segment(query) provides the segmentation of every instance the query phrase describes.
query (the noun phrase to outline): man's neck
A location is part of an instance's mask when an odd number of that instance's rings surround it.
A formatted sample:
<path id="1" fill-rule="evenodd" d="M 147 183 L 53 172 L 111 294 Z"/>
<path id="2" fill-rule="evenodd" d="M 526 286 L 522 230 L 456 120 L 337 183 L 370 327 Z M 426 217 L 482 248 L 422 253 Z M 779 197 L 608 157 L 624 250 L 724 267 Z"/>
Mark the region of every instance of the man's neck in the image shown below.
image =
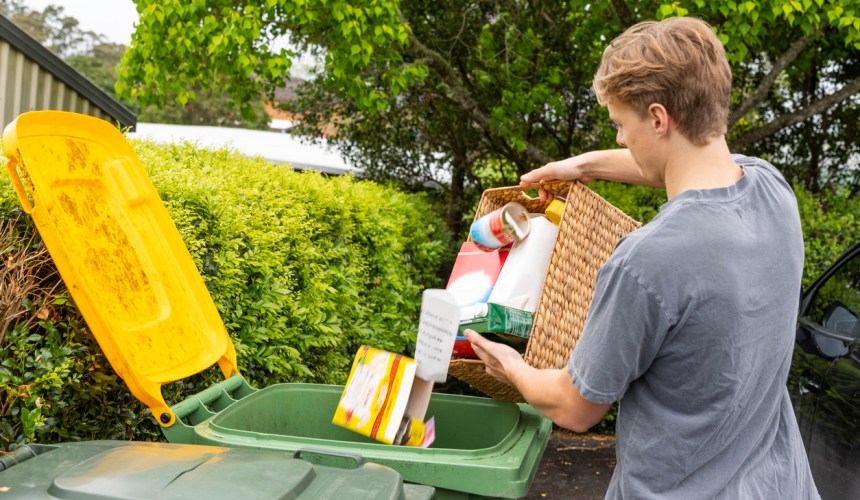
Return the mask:
<path id="1" fill-rule="evenodd" d="M 743 171 L 733 160 L 724 138 L 720 137 L 703 146 L 697 146 L 685 140 L 676 145 L 664 171 L 664 177 L 667 195 L 669 199 L 685 191 L 695 189 L 710 189 L 730 186 L 744 175 Z"/>

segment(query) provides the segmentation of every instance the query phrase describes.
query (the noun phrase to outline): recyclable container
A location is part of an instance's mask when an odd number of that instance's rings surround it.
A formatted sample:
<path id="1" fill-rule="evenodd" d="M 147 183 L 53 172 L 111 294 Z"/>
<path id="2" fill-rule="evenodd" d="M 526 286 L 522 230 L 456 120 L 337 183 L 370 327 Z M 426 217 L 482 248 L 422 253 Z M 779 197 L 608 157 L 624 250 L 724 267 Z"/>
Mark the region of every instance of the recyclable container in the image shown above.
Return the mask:
<path id="1" fill-rule="evenodd" d="M 528 405 L 463 396 L 433 394 L 428 412 L 436 417 L 436 442 L 428 449 L 379 444 L 331 424 L 342 386 L 279 384 L 255 390 L 239 375 L 234 347 L 199 273 L 178 232 L 130 145 L 116 128 L 101 119 L 67 112 L 42 111 L 22 114 L 4 130 L 3 144 L 8 170 L 24 211 L 31 215 L 68 289 L 110 363 L 137 398 L 149 407 L 169 442 L 280 450 L 302 454 L 308 447 L 324 449 L 326 453 L 353 454 L 394 468 L 406 481 L 435 487 L 437 498 L 475 497 L 521 497 L 527 493 L 550 434 L 551 423 Z M 172 406 L 165 403 L 160 386 L 198 373 L 217 363 L 226 380 Z"/>
<path id="2" fill-rule="evenodd" d="M 528 405 L 459 395 L 433 394 L 426 414 L 436 416 L 436 440 L 430 448 L 416 448 L 387 445 L 330 423 L 343 390 L 342 386 L 314 384 L 275 384 L 258 391 L 251 389 L 240 376 L 234 376 L 199 393 L 172 407 L 177 417 L 176 425 L 161 428 L 168 441 L 175 442 L 272 449 L 299 452 L 304 449 L 345 450 L 362 456 L 365 460 L 389 466 L 398 471 L 405 480 L 436 487 L 437 498 L 501 497 L 518 498 L 527 494 L 551 431 L 551 423 Z"/>
<path id="3" fill-rule="evenodd" d="M 0 457 L 0 496 L 4 499 L 32 498 L 95 499 L 121 499 L 142 498 L 165 499 L 300 499 L 311 500 L 334 499 L 427 500 L 435 497 L 433 487 L 404 483 L 399 474 L 389 467 L 365 463 L 353 456 L 316 454 L 337 465 L 322 465 L 284 453 L 208 446 L 114 441 L 91 441 L 53 445 L 27 445 Z"/>

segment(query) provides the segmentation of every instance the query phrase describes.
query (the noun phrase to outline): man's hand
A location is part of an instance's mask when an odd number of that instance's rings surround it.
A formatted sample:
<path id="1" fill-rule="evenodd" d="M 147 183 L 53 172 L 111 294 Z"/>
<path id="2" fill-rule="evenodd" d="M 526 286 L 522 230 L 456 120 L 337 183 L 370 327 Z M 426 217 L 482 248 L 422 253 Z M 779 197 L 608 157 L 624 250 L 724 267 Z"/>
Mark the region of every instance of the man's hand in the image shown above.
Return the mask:
<path id="1" fill-rule="evenodd" d="M 520 179 L 520 185 L 523 186 L 544 181 L 557 180 L 578 180 L 584 183 L 590 182 L 594 178 L 587 174 L 587 169 L 590 163 L 593 161 L 594 153 L 586 153 L 558 161 L 552 162 L 522 175 Z"/>
<path id="2" fill-rule="evenodd" d="M 514 386 L 530 404 L 542 414 L 561 426 L 579 432 L 586 432 L 589 428 L 598 423 L 609 408 L 611 404 L 596 404 L 584 399 L 572 382 L 566 369 L 539 369 L 529 366 L 514 349 L 506 345 L 493 342 L 486 339 L 472 330 L 466 330 L 464 334 L 471 343 L 476 353 L 485 364 L 487 373 L 499 380 Z"/>
<path id="3" fill-rule="evenodd" d="M 475 352 L 484 363 L 486 372 L 493 377 L 501 381 L 510 385 L 515 385 L 512 379 L 517 370 L 527 366 L 522 357 L 518 352 L 509 346 L 488 340 L 473 330 L 467 329 L 464 334 L 471 344 Z"/>

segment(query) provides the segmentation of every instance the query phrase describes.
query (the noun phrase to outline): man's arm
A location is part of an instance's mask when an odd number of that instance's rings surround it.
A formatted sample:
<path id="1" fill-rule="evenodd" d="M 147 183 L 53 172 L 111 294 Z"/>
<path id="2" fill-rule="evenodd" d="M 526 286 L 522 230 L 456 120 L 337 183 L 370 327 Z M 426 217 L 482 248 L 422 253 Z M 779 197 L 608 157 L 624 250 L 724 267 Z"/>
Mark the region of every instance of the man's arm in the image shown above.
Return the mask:
<path id="1" fill-rule="evenodd" d="M 546 164 L 521 176 L 521 184 L 530 184 L 539 182 L 543 180 L 578 180 L 584 183 L 597 179 L 631 184 L 646 185 L 659 188 L 666 188 L 661 182 L 644 178 L 639 167 L 627 148 L 587 152 L 564 160 Z"/>
<path id="2" fill-rule="evenodd" d="M 472 344 L 475 351 L 485 364 L 487 373 L 500 381 L 513 385 L 534 408 L 558 425 L 577 432 L 585 432 L 600 421 L 611 405 L 593 403 L 583 398 L 576 387 L 572 382 L 566 369 L 539 369 L 529 366 L 514 349 L 506 345 L 493 342 L 486 339 L 472 330 L 466 330 L 465 335 Z"/>

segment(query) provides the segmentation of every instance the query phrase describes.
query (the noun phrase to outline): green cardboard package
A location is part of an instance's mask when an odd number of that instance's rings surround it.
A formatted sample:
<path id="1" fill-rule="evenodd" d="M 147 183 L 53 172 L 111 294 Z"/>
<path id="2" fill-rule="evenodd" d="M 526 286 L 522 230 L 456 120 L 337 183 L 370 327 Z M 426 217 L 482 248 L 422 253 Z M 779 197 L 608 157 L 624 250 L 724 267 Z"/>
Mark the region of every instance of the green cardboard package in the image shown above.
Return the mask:
<path id="1" fill-rule="evenodd" d="M 528 340 L 534 316 L 530 312 L 493 303 L 487 303 L 487 315 L 460 320 L 458 334 L 462 335 L 465 329 L 471 329 L 483 335 L 492 340 L 507 344 L 521 351 L 525 350 Z"/>

